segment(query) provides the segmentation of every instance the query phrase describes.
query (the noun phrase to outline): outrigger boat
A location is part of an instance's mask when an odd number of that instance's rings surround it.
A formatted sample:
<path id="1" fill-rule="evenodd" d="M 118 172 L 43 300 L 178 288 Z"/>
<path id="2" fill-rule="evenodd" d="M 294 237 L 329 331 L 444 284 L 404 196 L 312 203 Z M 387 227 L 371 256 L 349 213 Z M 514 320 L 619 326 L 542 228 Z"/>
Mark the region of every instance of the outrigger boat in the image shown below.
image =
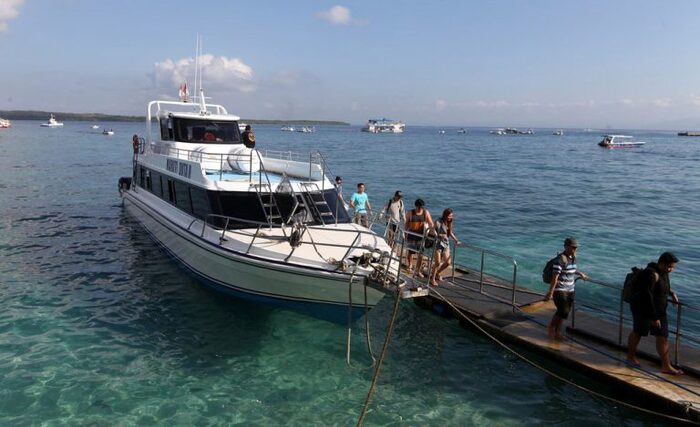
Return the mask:
<path id="1" fill-rule="evenodd" d="M 243 146 L 239 126 L 239 117 L 231 114 L 221 105 L 207 104 L 202 92 L 198 102 L 152 101 L 147 106 L 146 139 L 134 137 L 133 176 L 119 179 L 119 188 L 125 208 L 170 255 L 203 282 L 218 290 L 257 301 L 276 303 L 326 319 L 341 322 L 360 317 L 379 302 L 387 292 L 406 297 L 428 295 L 427 287 L 419 287 L 401 276 L 398 261 L 382 236 L 365 227 L 353 223 L 339 198 L 324 157 L 317 151 L 305 157 L 295 153 L 253 149 Z"/>
<path id="2" fill-rule="evenodd" d="M 630 148 L 642 146 L 646 142 L 636 141 L 632 141 L 633 137 L 625 135 L 607 135 L 597 144 L 601 147 L 606 148 Z"/>

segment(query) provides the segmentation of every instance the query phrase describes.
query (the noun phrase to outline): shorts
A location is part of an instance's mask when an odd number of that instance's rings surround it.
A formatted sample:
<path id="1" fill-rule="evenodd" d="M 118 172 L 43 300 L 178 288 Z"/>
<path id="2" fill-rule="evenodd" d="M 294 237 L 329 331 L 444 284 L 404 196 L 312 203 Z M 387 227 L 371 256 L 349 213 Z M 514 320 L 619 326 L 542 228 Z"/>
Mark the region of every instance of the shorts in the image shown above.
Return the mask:
<path id="1" fill-rule="evenodd" d="M 396 233 L 400 225 L 392 221 L 391 220 L 388 224 L 388 230 L 393 233 Z"/>
<path id="2" fill-rule="evenodd" d="M 449 242 L 439 241 L 438 241 L 436 246 L 435 249 L 438 253 L 439 252 L 449 251 L 450 245 L 449 247 Z"/>
<path id="3" fill-rule="evenodd" d="M 407 234 L 405 238 L 405 243 L 406 249 L 412 252 L 417 252 L 420 250 L 422 239 L 422 237 L 414 236 L 410 234 Z"/>
<path id="4" fill-rule="evenodd" d="M 355 213 L 353 221 L 354 223 L 364 225 L 362 226 L 368 227 L 368 217 L 366 213 Z"/>
<path id="5" fill-rule="evenodd" d="M 553 295 L 553 300 L 555 305 L 557 309 L 556 316 L 562 319 L 567 319 L 570 312 L 574 303 L 575 296 L 575 292 L 555 291 Z"/>
<path id="6" fill-rule="evenodd" d="M 669 334 L 667 317 L 664 315 L 659 319 L 661 324 L 659 329 L 655 326 L 652 319 L 639 315 L 633 315 L 633 332 L 640 336 L 646 336 L 650 333 L 654 336 L 667 338 Z"/>

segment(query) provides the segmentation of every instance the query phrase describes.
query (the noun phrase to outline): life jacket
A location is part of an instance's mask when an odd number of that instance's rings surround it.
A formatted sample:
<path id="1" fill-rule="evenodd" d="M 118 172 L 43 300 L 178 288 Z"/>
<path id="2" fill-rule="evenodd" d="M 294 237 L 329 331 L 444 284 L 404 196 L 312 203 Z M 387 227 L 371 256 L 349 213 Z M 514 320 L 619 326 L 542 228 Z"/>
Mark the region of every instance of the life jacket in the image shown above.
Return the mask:
<path id="1" fill-rule="evenodd" d="M 423 214 L 417 214 L 415 209 L 411 209 L 410 213 L 407 218 L 406 227 L 407 230 L 415 233 L 422 234 L 424 230 L 424 225 L 426 220 L 426 216 L 425 209 L 423 210 Z"/>

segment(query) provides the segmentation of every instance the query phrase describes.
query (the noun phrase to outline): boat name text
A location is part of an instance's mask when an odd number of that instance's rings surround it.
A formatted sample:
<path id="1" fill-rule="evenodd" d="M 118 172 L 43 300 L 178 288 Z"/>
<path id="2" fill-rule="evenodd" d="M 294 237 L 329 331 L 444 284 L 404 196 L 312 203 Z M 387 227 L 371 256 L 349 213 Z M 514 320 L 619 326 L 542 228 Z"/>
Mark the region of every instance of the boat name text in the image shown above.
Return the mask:
<path id="1" fill-rule="evenodd" d="M 166 169 L 171 172 L 176 173 L 181 176 L 188 178 L 190 179 L 192 166 L 186 163 L 181 163 L 176 160 L 167 159 Z"/>

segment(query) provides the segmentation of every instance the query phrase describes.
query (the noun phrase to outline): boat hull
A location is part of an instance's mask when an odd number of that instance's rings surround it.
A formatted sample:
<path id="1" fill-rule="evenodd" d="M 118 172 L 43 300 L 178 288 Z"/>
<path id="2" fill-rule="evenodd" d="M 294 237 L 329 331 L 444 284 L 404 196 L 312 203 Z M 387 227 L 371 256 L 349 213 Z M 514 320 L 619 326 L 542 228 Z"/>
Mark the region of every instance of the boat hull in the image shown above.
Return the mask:
<path id="1" fill-rule="evenodd" d="M 169 255 L 203 283 L 212 288 L 240 298 L 279 305 L 309 314 L 315 317 L 339 323 L 347 322 L 349 309 L 353 321 L 365 313 L 365 277 L 356 276 L 352 288 L 352 309 L 348 303 L 350 274 L 312 268 L 260 259 L 253 256 L 235 252 L 203 238 L 172 221 L 132 191 L 123 191 L 123 201 L 127 212 L 138 220 L 155 242 L 165 250 Z M 367 305 L 369 309 L 376 305 L 386 293 L 367 285 Z"/>

